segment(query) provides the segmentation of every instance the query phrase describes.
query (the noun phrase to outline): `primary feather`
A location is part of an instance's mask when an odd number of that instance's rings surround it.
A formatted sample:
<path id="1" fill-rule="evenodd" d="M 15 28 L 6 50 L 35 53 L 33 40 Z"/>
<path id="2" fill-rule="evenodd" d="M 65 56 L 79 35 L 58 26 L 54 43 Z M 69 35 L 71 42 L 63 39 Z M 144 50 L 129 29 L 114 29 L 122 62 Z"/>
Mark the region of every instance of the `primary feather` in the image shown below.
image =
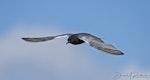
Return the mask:
<path id="1" fill-rule="evenodd" d="M 105 43 L 103 40 L 97 37 L 90 34 L 84 33 L 82 33 L 78 35 L 79 39 L 83 40 L 84 41 L 90 45 L 91 46 L 99 50 L 101 50 L 108 53 L 116 55 L 123 55 L 123 53 L 119 50 L 116 49 L 113 45 Z"/>
<path id="2" fill-rule="evenodd" d="M 30 42 L 41 42 L 55 39 L 56 38 L 68 37 L 73 34 L 63 34 L 61 35 L 53 36 L 45 37 L 33 38 L 21 38 L 24 40 Z"/>

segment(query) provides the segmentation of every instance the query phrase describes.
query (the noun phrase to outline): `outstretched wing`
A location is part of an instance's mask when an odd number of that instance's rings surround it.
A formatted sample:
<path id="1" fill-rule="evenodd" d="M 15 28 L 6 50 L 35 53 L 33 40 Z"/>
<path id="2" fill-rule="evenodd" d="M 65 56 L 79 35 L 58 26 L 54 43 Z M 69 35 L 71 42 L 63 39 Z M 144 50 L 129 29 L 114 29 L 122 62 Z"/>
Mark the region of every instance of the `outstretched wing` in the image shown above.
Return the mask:
<path id="1" fill-rule="evenodd" d="M 118 55 L 122 55 L 125 53 L 123 53 L 119 50 L 117 50 L 114 46 L 110 44 L 104 43 L 104 41 L 103 41 L 99 38 L 90 34 L 85 33 L 81 33 L 78 35 L 79 39 L 80 39 L 84 41 L 90 45 L 91 46 L 97 49 L 111 54 Z"/>
<path id="2" fill-rule="evenodd" d="M 21 38 L 24 40 L 30 42 L 41 42 L 55 39 L 56 38 L 68 37 L 73 34 L 61 34 L 63 35 L 51 36 L 45 37 L 33 38 Z"/>

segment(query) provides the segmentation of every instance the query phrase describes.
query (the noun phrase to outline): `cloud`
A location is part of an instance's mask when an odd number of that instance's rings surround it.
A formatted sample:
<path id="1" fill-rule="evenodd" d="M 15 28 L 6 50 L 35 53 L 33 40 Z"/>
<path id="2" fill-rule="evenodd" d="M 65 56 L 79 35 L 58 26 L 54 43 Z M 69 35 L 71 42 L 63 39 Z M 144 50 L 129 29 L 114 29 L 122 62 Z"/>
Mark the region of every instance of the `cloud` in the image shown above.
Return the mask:
<path id="1" fill-rule="evenodd" d="M 0 55 L 0 80 L 112 80 L 114 76 L 114 72 L 116 72 L 116 70 L 110 66 L 108 66 L 103 63 L 101 63 L 95 62 L 92 57 L 86 53 L 88 53 L 84 46 L 86 45 L 77 45 L 75 46 L 70 44 L 66 45 L 66 38 L 58 39 L 57 39 L 50 41 L 38 43 L 29 43 L 22 40 L 20 39 L 23 37 L 38 37 L 54 35 L 61 34 L 66 32 L 67 31 L 63 30 L 48 28 L 45 29 L 41 28 L 36 28 L 32 26 L 31 27 L 33 28 L 26 28 L 23 26 L 19 25 L 19 27 L 17 27 L 9 32 L 6 36 L 2 36 L 0 40 L 0 50 L 1 48 Z M 127 72 L 125 71 L 131 72 L 130 71 L 129 67 L 126 71 L 127 65 L 122 71 L 119 72 Z M 121 77 L 120 80 L 122 79 Z"/>
<path id="2" fill-rule="evenodd" d="M 0 45 L 1 43 L 0 50 L 1 48 L 0 57 L 0 79 L 3 80 L 82 80 L 87 79 L 96 80 L 100 79 L 104 79 L 108 78 L 103 75 L 108 75 L 109 71 L 109 69 L 105 71 L 104 70 L 104 66 L 97 65 L 92 63 L 92 59 L 87 54 L 88 52 L 84 49 L 83 45 L 75 46 L 70 44 L 66 45 L 66 38 L 58 39 L 54 39 L 56 40 L 40 43 L 29 43 L 22 40 L 21 41 L 21 37 L 39 37 L 44 36 L 55 35 L 63 33 L 65 33 L 65 30 L 64 32 L 60 30 L 52 29 L 44 29 L 38 28 L 40 29 L 32 28 L 26 28 L 22 27 L 20 28 L 18 27 L 7 34 L 7 36 L 1 38 L 1 40 Z"/>

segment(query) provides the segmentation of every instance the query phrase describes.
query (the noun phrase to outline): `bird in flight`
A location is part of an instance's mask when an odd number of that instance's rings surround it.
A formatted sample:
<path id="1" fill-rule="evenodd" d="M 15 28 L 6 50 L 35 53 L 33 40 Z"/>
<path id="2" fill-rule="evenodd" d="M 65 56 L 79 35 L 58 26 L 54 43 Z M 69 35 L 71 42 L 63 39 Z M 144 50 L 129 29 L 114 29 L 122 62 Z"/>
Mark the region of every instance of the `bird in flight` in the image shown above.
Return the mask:
<path id="1" fill-rule="evenodd" d="M 85 42 L 89 44 L 90 46 L 102 51 L 108 53 L 115 55 L 124 55 L 124 53 L 114 47 L 113 45 L 105 43 L 103 40 L 95 36 L 88 33 L 80 33 L 72 34 L 68 33 L 70 34 L 63 34 L 55 36 L 42 37 L 36 38 L 21 38 L 24 40 L 30 42 L 41 42 L 55 39 L 56 38 L 68 37 L 67 43 L 66 44 L 70 43 L 71 44 L 76 45 L 81 44 Z"/>

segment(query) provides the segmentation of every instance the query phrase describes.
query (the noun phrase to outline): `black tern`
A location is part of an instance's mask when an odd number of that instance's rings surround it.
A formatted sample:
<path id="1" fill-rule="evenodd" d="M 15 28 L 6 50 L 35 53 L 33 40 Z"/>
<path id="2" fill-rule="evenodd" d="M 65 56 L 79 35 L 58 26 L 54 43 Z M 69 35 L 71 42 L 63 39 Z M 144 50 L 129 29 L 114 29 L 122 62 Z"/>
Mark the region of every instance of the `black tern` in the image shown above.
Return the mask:
<path id="1" fill-rule="evenodd" d="M 105 43 L 102 39 L 88 33 L 78 33 L 76 34 L 63 34 L 55 36 L 42 37 L 36 38 L 21 38 L 24 40 L 30 42 L 41 42 L 55 39 L 56 38 L 68 37 L 68 42 L 66 44 L 70 43 L 74 45 L 76 45 L 81 44 L 85 42 L 89 44 L 90 46 L 102 51 L 108 53 L 116 55 L 124 55 L 124 53 L 114 47 L 113 45 Z"/>

